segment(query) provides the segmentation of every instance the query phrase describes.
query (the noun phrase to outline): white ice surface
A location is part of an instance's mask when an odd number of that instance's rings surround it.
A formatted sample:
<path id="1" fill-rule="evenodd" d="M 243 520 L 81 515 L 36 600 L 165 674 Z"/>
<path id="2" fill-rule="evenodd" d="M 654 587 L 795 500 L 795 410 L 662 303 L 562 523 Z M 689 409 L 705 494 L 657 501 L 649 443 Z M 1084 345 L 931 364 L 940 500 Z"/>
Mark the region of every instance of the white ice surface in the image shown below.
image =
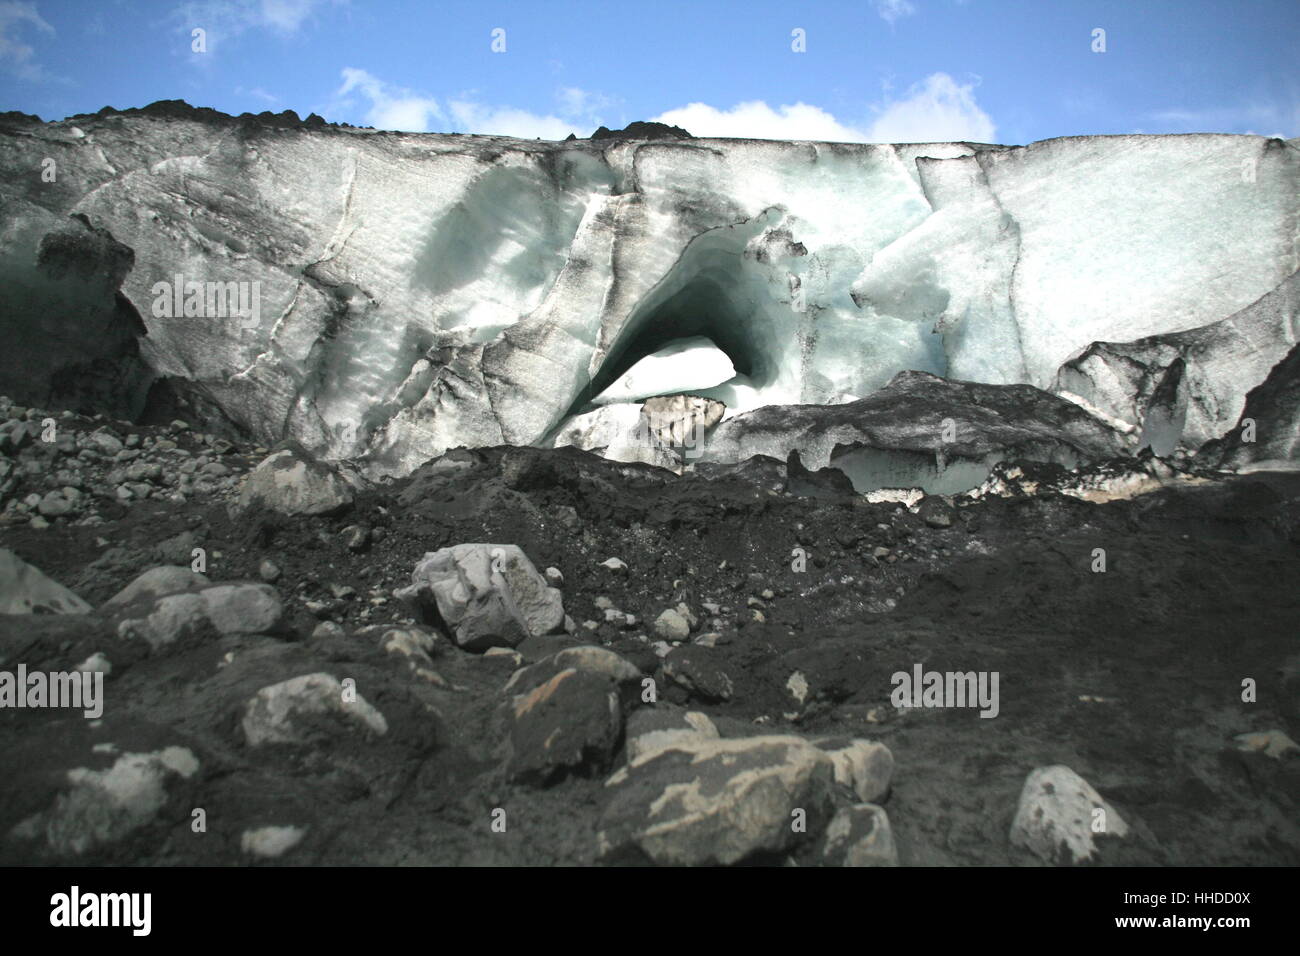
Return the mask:
<path id="1" fill-rule="evenodd" d="M 30 270 L 40 234 L 70 213 L 82 212 L 135 251 L 135 263 L 122 288 L 149 328 L 143 355 L 159 373 L 194 379 L 229 416 L 266 442 L 291 436 L 332 457 L 369 452 L 378 471 L 405 472 L 451 446 L 538 442 L 562 423 L 610 362 L 635 362 L 674 338 L 705 336 L 727 353 L 737 374 L 701 392 L 741 409 L 776 403 L 824 403 L 869 394 L 905 368 L 979 381 L 1049 384 L 1062 360 L 1094 340 L 1121 341 L 1215 322 L 1253 302 L 1300 266 L 1297 142 L 1228 135 L 1076 137 L 1011 148 L 932 143 L 902 146 L 737 140 L 531 142 L 506 138 L 331 129 L 238 136 L 221 124 L 132 116 L 78 121 L 79 139 L 65 123 L 0 137 L 0 169 L 34 169 L 51 149 L 64 155 L 57 192 L 0 181 L 7 221 L 0 235 L 0 273 Z M 196 281 L 261 282 L 261 322 L 243 333 L 235 320 L 155 318 L 150 288 L 179 272 Z"/>

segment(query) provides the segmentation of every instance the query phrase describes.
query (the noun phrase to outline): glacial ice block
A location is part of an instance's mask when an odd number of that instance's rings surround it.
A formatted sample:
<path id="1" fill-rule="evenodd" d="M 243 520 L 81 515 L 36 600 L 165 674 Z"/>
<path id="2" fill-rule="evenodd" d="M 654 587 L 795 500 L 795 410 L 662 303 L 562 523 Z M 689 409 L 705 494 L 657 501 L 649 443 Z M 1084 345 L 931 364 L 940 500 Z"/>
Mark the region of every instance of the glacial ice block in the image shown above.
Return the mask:
<path id="1" fill-rule="evenodd" d="M 322 456 L 363 456 L 375 472 L 400 474 L 457 445 L 536 444 L 642 360 L 678 339 L 704 336 L 725 353 L 737 373 L 729 381 L 690 390 L 737 405 L 824 404 L 873 393 L 904 369 L 987 383 L 1051 385 L 1059 365 L 1096 341 L 1128 342 L 1216 323 L 1260 299 L 1300 267 L 1298 142 L 1228 135 L 1072 137 L 1012 148 L 977 144 L 873 145 L 721 139 L 527 141 L 504 137 L 398 133 L 337 127 L 266 127 L 213 113 L 167 114 L 109 112 L 51 124 L 0 122 L 0 272 L 28 270 L 43 236 L 76 212 L 132 252 L 120 293 L 147 326 L 139 351 L 150 372 L 185 388 L 265 443 L 291 437 Z M 261 315 L 251 324 L 217 317 L 164 318 L 151 314 L 152 287 L 181 273 L 186 281 L 259 283 Z M 42 305 L 0 291 L 0 334 L 36 324 Z M 1192 405 L 1189 428 L 1241 408 L 1245 389 L 1227 383 L 1217 412 Z M 59 157 L 58 188 L 31 187 L 31 173 L 48 154 Z"/>

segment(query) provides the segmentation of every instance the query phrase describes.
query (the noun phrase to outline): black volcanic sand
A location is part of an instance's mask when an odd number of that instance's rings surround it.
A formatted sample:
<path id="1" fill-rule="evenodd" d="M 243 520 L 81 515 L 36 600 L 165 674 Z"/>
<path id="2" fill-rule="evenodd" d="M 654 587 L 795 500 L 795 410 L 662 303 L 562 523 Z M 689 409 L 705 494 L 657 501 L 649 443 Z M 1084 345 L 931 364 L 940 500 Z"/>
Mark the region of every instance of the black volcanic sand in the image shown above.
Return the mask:
<path id="1" fill-rule="evenodd" d="M 424 552 L 470 541 L 518 544 L 538 567 L 562 570 L 564 603 L 584 641 L 607 644 L 652 675 L 660 662 L 640 640 L 661 611 L 685 600 L 718 645 L 691 649 L 690 666 L 701 674 L 725 672 L 734 688 L 730 701 L 698 700 L 659 676 L 662 698 L 709 713 L 724 736 L 790 732 L 863 736 L 887 743 L 898 763 L 887 806 L 903 865 L 1037 865 L 1038 859 L 1009 843 L 1008 832 L 1024 779 L 1037 766 L 1065 763 L 1095 786 L 1132 826 L 1129 839 L 1104 841 L 1100 862 L 1120 864 L 1300 864 L 1300 758 L 1239 752 L 1233 735 L 1275 729 L 1300 737 L 1300 475 L 1243 476 L 1099 505 L 1059 496 L 989 500 L 955 509 L 950 528 L 932 527 L 900 505 L 793 498 L 735 479 L 674 478 L 655 469 L 617 465 L 574 450 L 501 449 L 450 453 L 462 467 L 438 473 L 432 468 L 360 496 L 347 514 L 322 518 L 230 517 L 224 506 L 137 502 L 98 527 L 5 528 L 0 542 L 96 606 L 160 559 L 152 548 L 186 530 L 208 551 L 211 580 L 257 579 L 258 562 L 270 557 L 284 572 L 275 585 L 292 613 L 293 633 L 276 637 L 227 638 L 151 656 L 87 620 L 40 616 L 0 625 L 3 666 L 67 668 L 100 649 L 114 661 L 103 728 L 93 732 L 126 752 L 184 743 L 203 765 L 154 824 L 84 859 L 103 862 L 242 863 L 238 835 L 249 827 L 293 824 L 309 830 L 286 864 L 584 864 L 594 862 L 605 771 L 568 777 L 544 789 L 509 783 L 499 769 L 506 726 L 501 689 L 515 665 L 445 647 L 434 663 L 450 689 L 418 681 L 370 638 L 309 636 L 318 622 L 302 604 L 318 600 L 345 630 L 402 619 L 407 612 L 392 600 L 360 619 L 368 598 L 404 585 Z M 313 670 L 354 677 L 361 694 L 387 716 L 393 731 L 374 742 L 339 742 L 326 757 L 309 747 L 246 748 L 237 726 L 243 703 L 262 686 Z M 55 775 L 90 761 L 87 721 L 62 713 L 0 710 L 0 752 L 9 755 L 0 788 L 0 829 L 48 805 Z M 1000 672 L 1000 714 L 983 720 L 974 709 L 895 710 L 890 675 L 918 663 L 927 670 Z M 601 595 L 640 619 L 635 629 L 583 629 Z M 338 532 L 353 524 L 385 529 L 384 537 L 361 554 L 348 551 Z M 800 709 L 785 687 L 795 670 L 806 676 L 811 697 Z M 573 639 L 533 639 L 519 649 L 533 660 Z M 207 810 L 208 832 L 191 832 L 190 806 Z M 746 601 L 774 591 L 755 623 Z M 1242 679 L 1257 681 L 1257 703 L 1241 702 Z M 507 833 L 489 829 L 495 807 L 507 810 Z M 598 566 L 611 556 L 627 562 L 626 577 Z M 729 606 L 715 627 L 701 602 Z M 807 571 L 791 570 L 794 547 L 807 551 Z M 330 584 L 351 585 L 358 596 L 337 601 Z M 1106 550 L 1107 571 L 1091 571 L 1096 547 Z M 0 862 L 16 862 L 13 847 L 0 839 Z"/>

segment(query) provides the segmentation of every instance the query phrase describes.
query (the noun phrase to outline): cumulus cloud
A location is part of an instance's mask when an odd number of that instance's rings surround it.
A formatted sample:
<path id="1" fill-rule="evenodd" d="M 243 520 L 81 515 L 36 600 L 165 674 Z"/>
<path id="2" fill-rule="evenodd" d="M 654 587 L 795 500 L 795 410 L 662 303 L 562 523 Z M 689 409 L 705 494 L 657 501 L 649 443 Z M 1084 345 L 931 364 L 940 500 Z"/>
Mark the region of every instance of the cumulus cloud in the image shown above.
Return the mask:
<path id="1" fill-rule="evenodd" d="M 696 136 L 880 143 L 950 141 L 994 142 L 997 128 L 975 100 L 973 85 L 961 85 L 946 73 L 935 73 L 909 88 L 902 97 L 876 105 L 874 121 L 857 124 L 842 120 L 820 107 L 802 103 L 772 107 L 761 101 L 744 102 L 730 109 L 721 109 L 702 103 L 694 103 L 660 114 L 655 120 L 683 127 Z"/>
<path id="2" fill-rule="evenodd" d="M 336 92 L 330 109 L 333 113 L 363 114 L 366 123 L 380 129 L 414 132 L 441 130 L 478 134 L 561 140 L 572 134 L 584 138 L 603 122 L 602 117 L 617 104 L 616 100 L 599 93 L 572 87 L 562 87 L 555 92 L 556 107 L 552 112 L 536 112 L 508 105 L 485 103 L 473 91 L 461 92 L 441 100 L 387 83 L 362 68 L 347 67 L 342 72 L 343 83 Z"/>
<path id="3" fill-rule="evenodd" d="M 992 120 L 977 104 L 974 94 L 974 85 L 961 85 L 946 73 L 934 73 L 910 88 L 904 97 L 880 107 L 869 131 L 869 140 L 875 142 L 919 142 L 950 141 L 995 142 L 996 128 Z"/>
<path id="4" fill-rule="evenodd" d="M 654 118 L 658 122 L 680 126 L 697 137 L 781 139 L 856 142 L 867 140 L 865 131 L 846 125 L 821 108 L 800 102 L 773 108 L 764 102 L 755 100 L 742 103 L 730 109 L 724 110 L 699 102 L 665 112 Z"/>
<path id="5" fill-rule="evenodd" d="M 34 4 L 29 2 L 0 2 L 0 68 L 24 80 L 32 82 L 41 82 L 54 78 L 36 62 L 34 49 L 14 36 L 20 29 L 27 27 L 49 35 L 54 35 L 54 28 L 39 15 Z"/>
<path id="6" fill-rule="evenodd" d="M 555 110 L 544 114 L 504 105 L 483 104 L 470 94 L 462 94 L 447 104 L 454 130 L 462 132 L 557 140 L 571 135 L 586 137 L 599 126 L 604 124 L 609 113 L 618 106 L 619 100 L 600 93 L 573 87 L 562 87 L 555 92 Z"/>
<path id="7" fill-rule="evenodd" d="M 353 105 L 352 94 L 359 93 L 369 101 L 369 107 L 365 115 L 366 123 L 379 129 L 413 132 L 430 131 L 432 119 L 442 119 L 444 115 L 436 100 L 384 82 L 364 70 L 349 67 L 342 70 L 343 83 L 335 95 L 341 100 L 335 108 L 347 109 Z"/>
<path id="8" fill-rule="evenodd" d="M 521 109 L 511 107 L 486 105 L 469 100 L 455 100 L 449 103 L 449 110 L 454 128 L 458 131 L 482 134 L 500 135 L 531 139 L 536 138 L 552 140 L 565 138 L 570 134 L 584 137 L 590 134 L 591 130 L 580 127 L 573 122 L 553 115 L 540 115 Z"/>

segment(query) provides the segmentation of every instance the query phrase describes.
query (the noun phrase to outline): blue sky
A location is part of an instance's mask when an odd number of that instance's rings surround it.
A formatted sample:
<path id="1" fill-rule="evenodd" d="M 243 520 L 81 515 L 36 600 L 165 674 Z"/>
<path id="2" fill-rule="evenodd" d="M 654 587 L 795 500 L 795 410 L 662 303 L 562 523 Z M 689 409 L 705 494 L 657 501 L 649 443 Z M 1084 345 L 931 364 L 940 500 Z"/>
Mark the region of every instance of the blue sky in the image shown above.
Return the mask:
<path id="1" fill-rule="evenodd" d="M 671 0 L 449 0 L 0 0 L 0 106 L 50 118 L 175 98 L 232 113 L 290 109 L 332 120 L 392 129 L 475 132 L 553 138 L 642 119 L 664 119 L 700 135 L 871 141 L 977 140 L 1016 144 L 1062 135 L 1212 131 L 1300 137 L 1300 0 L 858 0 L 838 2 Z M 194 29 L 203 29 L 204 51 L 195 53 Z"/>

